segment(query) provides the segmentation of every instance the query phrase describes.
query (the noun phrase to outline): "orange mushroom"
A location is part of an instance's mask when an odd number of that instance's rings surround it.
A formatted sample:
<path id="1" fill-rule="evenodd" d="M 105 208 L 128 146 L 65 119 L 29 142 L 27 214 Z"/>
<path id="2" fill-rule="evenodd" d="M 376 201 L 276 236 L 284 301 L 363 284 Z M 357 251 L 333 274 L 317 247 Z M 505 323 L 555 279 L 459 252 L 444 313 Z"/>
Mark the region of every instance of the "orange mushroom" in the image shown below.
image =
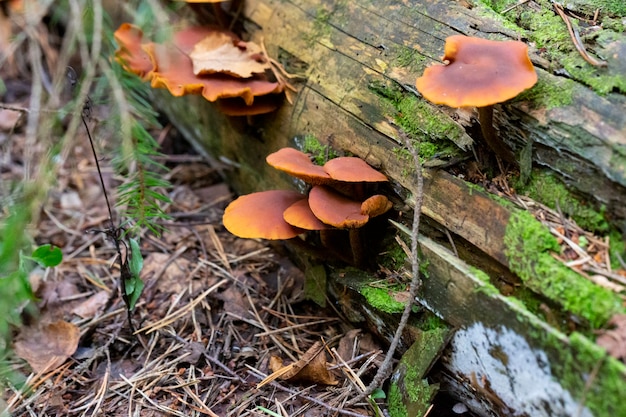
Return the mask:
<path id="1" fill-rule="evenodd" d="M 484 139 L 499 157 L 513 163 L 517 163 L 511 150 L 498 140 L 493 124 L 493 105 L 511 99 L 537 82 L 537 75 L 529 58 L 527 45 L 518 41 L 494 41 L 454 34 L 446 39 L 443 60 L 448 62 L 447 65 L 437 65 L 427 68 L 422 76 L 416 80 L 417 90 L 428 100 L 436 104 L 442 104 L 452 107 L 478 107 L 479 119 Z"/>
<path id="2" fill-rule="evenodd" d="M 285 221 L 293 226 L 303 229 L 310 230 L 324 230 L 330 227 L 317 218 L 312 211 L 306 198 L 304 198 L 289 206 L 283 213 L 283 217 Z"/>
<path id="3" fill-rule="evenodd" d="M 392 205 L 386 197 L 382 195 L 376 195 L 369 198 L 363 202 L 359 202 L 348 198 L 329 187 L 321 185 L 318 185 L 313 187 L 309 193 L 308 202 L 311 210 L 315 216 L 324 223 L 342 229 L 349 229 L 350 246 L 352 253 L 352 258 L 355 265 L 360 266 L 364 264 L 364 252 L 361 234 L 359 230 L 362 227 L 368 222 L 370 218 L 383 214 L 391 209 Z"/>
<path id="4" fill-rule="evenodd" d="M 144 79 L 154 68 L 154 63 L 150 56 L 142 47 L 143 32 L 139 28 L 127 23 L 123 23 L 114 33 L 114 37 L 119 47 L 115 54 L 116 59 L 126 71 L 133 73 Z"/>
<path id="5" fill-rule="evenodd" d="M 386 176 L 373 168 L 360 158 L 354 157 L 339 157 L 330 160 L 324 164 L 323 168 L 330 176 L 333 180 L 348 182 L 384 182 L 388 181 Z"/>
<path id="6" fill-rule="evenodd" d="M 230 44 L 240 42 L 238 38 L 230 32 L 194 27 L 184 29 L 175 33 L 171 42 L 165 44 L 143 43 L 143 32 L 138 28 L 125 22 L 115 33 L 115 37 L 120 47 L 116 52 L 116 58 L 122 62 L 126 70 L 137 74 L 150 81 L 153 88 L 166 88 L 173 96 L 181 96 L 187 94 L 200 94 L 209 101 L 228 98 L 241 98 L 246 106 L 252 106 L 256 97 L 281 94 L 285 87 L 279 82 L 269 81 L 264 74 L 256 74 L 248 78 L 236 77 L 223 73 L 216 73 L 197 77 L 193 72 L 193 63 L 189 55 L 196 45 L 208 36 L 219 34 L 219 38 Z M 242 109 L 239 113 L 258 114 L 270 111 L 271 107 L 266 104 L 252 109 Z"/>
<path id="7" fill-rule="evenodd" d="M 322 242 L 326 249 L 335 246 L 335 255 L 360 267 L 364 262 L 362 239 L 358 230 L 368 222 L 370 218 L 381 215 L 391 209 L 392 203 L 384 195 L 375 195 L 362 201 L 349 198 L 335 189 L 338 184 L 387 181 L 386 177 L 358 158 L 348 157 L 338 158 L 328 162 L 322 167 L 311 162 L 308 155 L 293 148 L 284 148 L 267 156 L 266 161 L 272 166 L 314 185 L 309 194 L 308 198 L 294 191 L 267 191 L 240 197 L 226 208 L 223 218 L 224 225 L 231 233 L 245 238 L 286 239 L 294 237 L 306 230 L 319 230 Z M 342 249 L 333 245 L 330 238 L 331 226 L 337 229 L 349 229 L 351 255 L 346 255 Z M 273 229 L 280 227 L 280 232 Z"/>
<path id="8" fill-rule="evenodd" d="M 308 183 L 313 185 L 329 183 L 332 179 L 328 173 L 320 166 L 315 164 L 310 160 L 308 155 L 293 148 L 285 147 L 271 154 L 266 157 L 266 162 L 271 166 L 290 175 L 303 180 Z"/>
<path id="9" fill-rule="evenodd" d="M 224 211 L 223 224 L 230 233 L 243 238 L 256 238 L 273 240 L 294 238 L 305 231 L 286 222 L 283 217 L 284 211 L 298 201 L 306 199 L 303 195 L 295 191 L 287 190 L 271 190 L 244 195 L 231 202 Z"/>

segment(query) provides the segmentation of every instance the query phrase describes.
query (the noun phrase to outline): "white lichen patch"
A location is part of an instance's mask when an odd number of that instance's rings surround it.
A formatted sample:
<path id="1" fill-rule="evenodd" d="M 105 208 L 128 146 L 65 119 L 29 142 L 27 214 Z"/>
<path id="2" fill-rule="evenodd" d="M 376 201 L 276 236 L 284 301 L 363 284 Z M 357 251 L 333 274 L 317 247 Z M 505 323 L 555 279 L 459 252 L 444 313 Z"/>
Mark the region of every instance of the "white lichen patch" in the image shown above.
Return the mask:
<path id="1" fill-rule="evenodd" d="M 580 405 L 559 383 L 552 375 L 549 362 L 545 352 L 533 349 L 522 336 L 504 327 L 496 329 L 487 328 L 480 323 L 475 323 L 469 327 L 458 331 L 451 342 L 452 350 L 449 364 L 452 371 L 471 381 L 479 395 L 486 397 L 502 415 L 545 417 L 570 416 L 592 417 L 593 415 L 587 407 L 580 409 Z M 472 408 L 481 408 L 478 403 L 468 405 Z"/>

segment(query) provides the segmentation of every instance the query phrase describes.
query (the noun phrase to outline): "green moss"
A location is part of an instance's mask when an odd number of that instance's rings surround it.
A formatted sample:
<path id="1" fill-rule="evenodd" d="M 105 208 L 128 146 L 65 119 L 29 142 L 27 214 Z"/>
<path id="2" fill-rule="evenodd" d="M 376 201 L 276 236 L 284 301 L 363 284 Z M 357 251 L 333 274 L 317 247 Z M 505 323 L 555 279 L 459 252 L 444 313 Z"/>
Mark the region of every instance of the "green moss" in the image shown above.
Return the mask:
<path id="1" fill-rule="evenodd" d="M 396 49 L 391 51 L 391 55 L 393 55 L 395 59 L 392 59 L 391 64 L 398 67 L 405 68 L 412 73 L 419 73 L 424 70 L 426 60 L 424 56 L 414 49 L 399 45 Z"/>
<path id="2" fill-rule="evenodd" d="M 598 212 L 588 205 L 578 199 L 567 189 L 565 185 L 549 173 L 538 171 L 531 176 L 529 183 L 525 185 L 515 184 L 514 186 L 519 194 L 525 195 L 553 209 L 559 209 L 565 214 L 575 220 L 577 224 L 584 229 L 592 232 L 605 233 L 609 231 L 609 224 L 606 219 L 603 211 Z"/>
<path id="3" fill-rule="evenodd" d="M 420 332 L 412 346 L 404 354 L 394 374 L 389 394 L 389 405 L 399 411 L 400 415 L 421 416 L 427 411 L 438 388 L 437 384 L 430 385 L 425 377 L 432 363 L 438 356 L 446 342 L 449 329 L 445 324 L 432 330 Z M 406 414 L 401 413 L 406 410 Z"/>
<path id="4" fill-rule="evenodd" d="M 616 398 L 622 398 L 626 389 L 626 366 L 614 358 L 610 357 L 606 352 L 592 341 L 580 333 L 574 332 L 564 341 L 561 334 L 550 332 L 540 332 L 531 336 L 549 351 L 551 356 L 559 359 L 550 362 L 551 371 L 563 388 L 570 392 L 574 399 L 582 401 L 595 417 L 626 417 L 626 409 L 620 401 L 615 401 Z"/>
<path id="5" fill-rule="evenodd" d="M 397 124 L 412 138 L 418 141 L 420 155 L 425 161 L 435 157 L 440 158 L 450 157 L 460 153 L 459 147 L 469 146 L 469 140 L 463 128 L 424 100 L 419 99 L 413 94 L 406 93 L 403 89 L 395 84 L 375 81 L 368 84 L 371 90 L 391 104 L 394 118 Z"/>
<path id="6" fill-rule="evenodd" d="M 623 234 L 617 231 L 612 231 L 609 235 L 610 243 L 610 253 L 611 265 L 612 269 L 616 270 L 622 267 L 621 263 L 619 262 L 619 258 L 626 261 L 626 240 Z"/>
<path id="7" fill-rule="evenodd" d="M 523 92 L 512 101 L 530 101 L 533 108 L 544 108 L 549 109 L 566 106 L 573 102 L 573 94 L 576 87 L 577 86 L 575 82 L 565 78 L 560 78 L 552 79 L 548 82 L 545 74 L 540 72 L 537 84 L 530 89 Z"/>
<path id="8" fill-rule="evenodd" d="M 390 386 L 388 394 L 388 410 L 391 417 L 407 417 L 408 415 L 407 409 L 403 401 L 402 394 L 399 388 L 397 383 L 393 382 Z"/>
<path id="9" fill-rule="evenodd" d="M 597 416 L 626 416 L 626 409 L 620 401 L 615 401 L 616 398 L 623 398 L 626 388 L 626 368 L 623 363 L 607 355 L 606 351 L 579 333 L 573 333 L 569 339 L 572 348 L 559 364 L 554 364 L 555 368 L 562 366 L 563 377 L 561 381 L 563 386 L 575 392 L 584 393 L 585 405 Z M 594 368 L 598 369 L 596 378 L 590 386 L 580 371 L 574 372 L 582 368 L 590 373 Z"/>
<path id="10" fill-rule="evenodd" d="M 620 298 L 615 293 L 594 284 L 567 267 L 550 255 L 551 251 L 559 252 L 559 244 L 546 228 L 529 213 L 524 211 L 516 211 L 511 214 L 504 238 L 505 252 L 508 258 L 510 269 L 519 276 L 528 287 L 535 291 L 560 304 L 567 310 L 588 320 L 593 328 L 599 328 L 614 314 L 624 311 Z"/>
<path id="11" fill-rule="evenodd" d="M 335 158 L 339 156 L 329 145 L 325 145 L 320 142 L 315 136 L 311 135 L 305 135 L 301 146 L 303 152 L 308 153 L 312 155 L 313 162 L 318 165 L 323 165 L 329 160 Z"/>
<path id="12" fill-rule="evenodd" d="M 404 250 L 397 242 L 393 241 L 393 242 L 389 244 L 388 250 L 383 253 L 379 255 L 379 259 L 378 263 L 382 266 L 392 271 L 396 271 L 400 269 L 405 265 L 407 256 Z"/>
<path id="13" fill-rule="evenodd" d="M 616 90 L 626 94 L 626 75 L 622 72 L 593 66 L 585 61 L 575 49 L 567 29 L 561 17 L 554 12 L 551 0 L 535 0 L 540 7 L 539 11 L 523 6 L 513 9 L 501 16 L 504 20 L 525 30 L 529 40 L 533 42 L 537 48 L 543 48 L 542 56 L 553 62 L 552 68 L 563 68 L 572 79 L 590 87 L 599 94 L 607 94 Z M 586 12 L 591 17 L 597 9 L 602 11 L 600 23 L 604 29 L 596 35 L 595 43 L 600 53 L 610 53 L 603 47 L 609 43 L 606 39 L 612 39 L 618 42 L 623 42 L 623 36 L 618 41 L 617 34 L 623 32 L 624 24 L 619 20 L 607 18 L 608 15 L 619 16 L 624 16 L 625 1 L 619 0 L 574 0 L 575 5 L 568 3 L 569 9 Z M 482 0 L 484 4 L 498 12 L 511 5 L 511 1 L 491 0 Z M 570 19 L 573 26 L 578 25 L 578 19 Z M 606 27 L 603 20 L 607 21 Z M 601 38 L 606 38 L 604 43 Z"/>
<path id="14" fill-rule="evenodd" d="M 492 284 L 489 275 L 483 271 L 477 268 L 470 266 L 470 272 L 478 279 L 484 284 L 476 288 L 476 291 L 484 293 L 488 295 L 499 295 L 500 291 Z"/>
<path id="15" fill-rule="evenodd" d="M 387 289 L 371 287 L 372 286 L 365 286 L 360 289 L 360 293 L 364 296 L 369 304 L 375 308 L 381 311 L 392 314 L 397 313 L 401 313 L 404 309 L 405 305 L 402 303 L 394 300 Z"/>

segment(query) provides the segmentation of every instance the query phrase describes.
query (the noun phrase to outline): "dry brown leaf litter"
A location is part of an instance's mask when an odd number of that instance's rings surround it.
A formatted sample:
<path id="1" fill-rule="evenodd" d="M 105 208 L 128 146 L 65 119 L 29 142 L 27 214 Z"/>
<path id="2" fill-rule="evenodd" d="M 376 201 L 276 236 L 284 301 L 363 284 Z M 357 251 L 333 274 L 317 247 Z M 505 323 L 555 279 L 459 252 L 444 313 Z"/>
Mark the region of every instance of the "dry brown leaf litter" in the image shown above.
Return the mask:
<path id="1" fill-rule="evenodd" d="M 33 275 L 41 310 L 40 321 L 64 320 L 76 329 L 74 352 L 58 358 L 54 370 L 34 373 L 22 362 L 15 362 L 15 370 L 27 376 L 31 392 L 27 394 L 14 387 L 6 393 L 5 399 L 13 415 L 186 415 L 216 415 L 220 416 L 261 415 L 261 407 L 288 415 L 372 415 L 371 408 L 354 407 L 342 409 L 346 401 L 357 393 L 345 376 L 347 367 L 353 375 L 371 373 L 376 363 L 370 359 L 377 353 L 347 358 L 348 365 L 341 364 L 325 350 L 324 367 L 339 385 L 331 390 L 317 383 L 284 381 L 257 389 L 257 383 L 269 374 L 271 355 L 295 362 L 319 340 L 333 340 L 332 348 L 339 343 L 348 325 L 302 301 L 303 274 L 289 260 L 264 243 L 237 239 L 224 232 L 219 221 L 222 209 L 231 197 L 222 183 L 207 184 L 188 171 L 169 193 L 173 203 L 166 209 L 175 215 L 164 237 L 143 236 L 141 243 L 144 260 L 142 275 L 146 287 L 133 318 L 138 329 L 137 335 L 129 334 L 123 305 L 115 290 L 118 264 L 112 245 L 100 236 L 86 231 L 101 228 L 106 220 L 93 165 L 85 148 L 78 147 L 61 170 L 58 187 L 54 190 L 37 226 L 37 242 L 52 242 L 63 249 L 65 260 L 59 267 Z M 23 330 L 21 337 L 37 344 L 44 333 L 32 335 Z M 117 182 L 107 171 L 107 182 L 113 187 Z"/>

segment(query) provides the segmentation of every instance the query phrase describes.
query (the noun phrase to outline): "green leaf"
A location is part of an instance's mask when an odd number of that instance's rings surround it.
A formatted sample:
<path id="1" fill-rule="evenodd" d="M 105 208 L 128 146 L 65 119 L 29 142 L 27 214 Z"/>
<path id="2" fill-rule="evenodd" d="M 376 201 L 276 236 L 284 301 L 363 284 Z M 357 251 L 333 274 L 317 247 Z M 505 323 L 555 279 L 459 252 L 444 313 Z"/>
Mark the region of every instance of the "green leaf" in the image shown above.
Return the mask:
<path id="1" fill-rule="evenodd" d="M 131 274 L 131 278 L 125 281 L 124 285 L 125 287 L 125 292 L 128 298 L 129 304 L 129 309 L 133 310 L 139 298 L 144 287 L 144 284 L 140 277 L 140 273 L 143 266 L 143 259 L 141 253 L 139 244 L 137 240 L 131 238 L 129 239 L 130 245 L 130 254 L 129 267 Z"/>
<path id="2" fill-rule="evenodd" d="M 61 250 L 57 247 L 53 246 L 49 244 L 44 244 L 46 245 L 39 246 L 32 254 L 29 258 L 33 260 L 43 267 L 54 267 L 58 265 L 62 262 L 63 255 Z"/>
<path id="3" fill-rule="evenodd" d="M 139 244 L 137 240 L 130 238 L 130 244 L 131 254 L 129 263 L 131 273 L 134 277 L 138 278 L 143 267 L 143 259 L 141 253 Z"/>
<path id="4" fill-rule="evenodd" d="M 125 284 L 125 291 L 128 298 L 129 304 L 128 308 L 132 311 L 134 308 L 139 298 L 144 287 L 144 283 L 139 277 L 133 275 L 131 279 L 125 281 L 124 286 Z"/>
<path id="5" fill-rule="evenodd" d="M 370 396 L 371 399 L 385 399 L 386 397 L 386 395 L 384 391 L 380 388 L 376 388 L 372 393 Z"/>

